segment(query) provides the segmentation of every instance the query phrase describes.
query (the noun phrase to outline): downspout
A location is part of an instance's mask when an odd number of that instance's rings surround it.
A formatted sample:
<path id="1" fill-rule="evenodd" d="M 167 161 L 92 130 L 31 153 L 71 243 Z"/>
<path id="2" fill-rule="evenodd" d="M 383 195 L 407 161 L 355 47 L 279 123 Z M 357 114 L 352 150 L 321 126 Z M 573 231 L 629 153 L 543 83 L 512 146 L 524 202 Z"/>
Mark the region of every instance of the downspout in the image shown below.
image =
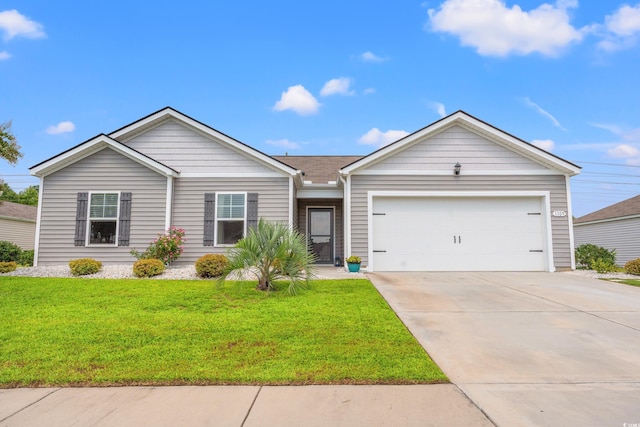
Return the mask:
<path id="1" fill-rule="evenodd" d="M 38 265 L 39 248 L 40 232 L 40 228 L 41 222 L 43 194 L 44 180 L 44 176 L 40 178 L 39 192 L 38 199 L 37 215 L 36 224 L 36 229 L 34 245 L 34 261 L 33 265 L 36 266 Z"/>
<path id="2" fill-rule="evenodd" d="M 573 225 L 572 202 L 571 196 L 570 177 L 569 175 L 565 175 L 566 186 L 565 190 L 567 199 L 567 212 L 569 231 L 570 247 L 571 269 L 576 270 L 575 249 L 574 232 Z"/>
<path id="3" fill-rule="evenodd" d="M 167 187 L 165 215 L 165 230 L 167 230 L 171 227 L 172 215 L 173 191 L 173 176 L 167 176 Z"/>
<path id="4" fill-rule="evenodd" d="M 347 175 L 346 181 L 341 172 L 339 178 L 343 185 L 343 201 L 344 213 L 343 217 L 344 241 L 343 245 L 344 247 L 344 256 L 345 258 L 351 255 L 351 220 L 351 211 L 350 204 L 351 206 L 350 195 L 350 177 L 351 176 Z"/>
<path id="5" fill-rule="evenodd" d="M 294 227 L 293 219 L 294 217 L 294 211 L 293 213 L 294 205 L 294 176 L 290 174 L 289 181 L 289 207 L 288 222 L 290 227 Z"/>

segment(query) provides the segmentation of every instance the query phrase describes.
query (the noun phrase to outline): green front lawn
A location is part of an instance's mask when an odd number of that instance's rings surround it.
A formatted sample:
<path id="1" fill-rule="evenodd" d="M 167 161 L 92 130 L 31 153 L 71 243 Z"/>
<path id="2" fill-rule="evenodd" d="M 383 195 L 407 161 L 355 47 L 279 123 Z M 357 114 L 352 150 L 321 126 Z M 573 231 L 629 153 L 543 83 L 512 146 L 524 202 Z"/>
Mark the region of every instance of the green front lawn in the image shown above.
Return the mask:
<path id="1" fill-rule="evenodd" d="M 277 292 L 270 295 L 254 290 L 254 283 L 233 283 L 222 289 L 208 281 L 66 279 L 13 277 L 0 277 L 0 387 L 71 385 L 188 384 L 396 384 L 444 382 L 446 377 L 427 355 L 367 280 L 314 281 L 312 289 L 293 297 Z"/>
<path id="2" fill-rule="evenodd" d="M 621 283 L 633 286 L 637 286 L 640 287 L 640 279 L 608 279 L 611 281 L 618 282 L 616 283 Z"/>

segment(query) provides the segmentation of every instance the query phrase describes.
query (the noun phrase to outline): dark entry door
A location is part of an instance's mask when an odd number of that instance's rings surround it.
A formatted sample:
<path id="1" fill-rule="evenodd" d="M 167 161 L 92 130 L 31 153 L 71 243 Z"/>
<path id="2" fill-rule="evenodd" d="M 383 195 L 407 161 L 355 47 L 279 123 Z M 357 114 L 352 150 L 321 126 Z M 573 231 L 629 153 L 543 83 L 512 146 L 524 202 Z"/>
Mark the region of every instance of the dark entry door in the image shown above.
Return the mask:
<path id="1" fill-rule="evenodd" d="M 334 211 L 330 208 L 309 208 L 308 213 L 308 234 L 310 249 L 315 255 L 317 263 L 333 263 L 334 249 L 334 237 L 333 233 L 334 227 Z"/>

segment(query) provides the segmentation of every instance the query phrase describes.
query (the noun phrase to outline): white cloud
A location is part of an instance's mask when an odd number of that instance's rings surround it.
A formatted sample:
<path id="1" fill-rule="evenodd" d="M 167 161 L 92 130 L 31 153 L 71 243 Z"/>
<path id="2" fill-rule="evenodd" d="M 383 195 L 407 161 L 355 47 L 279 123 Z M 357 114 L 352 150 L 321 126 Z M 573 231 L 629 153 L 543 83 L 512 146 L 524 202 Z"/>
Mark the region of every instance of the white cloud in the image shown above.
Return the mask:
<path id="1" fill-rule="evenodd" d="M 640 143 L 640 128 L 632 129 L 628 130 L 621 127 L 617 125 L 612 124 L 596 123 L 591 123 L 592 126 L 608 131 L 625 141 L 636 142 Z"/>
<path id="2" fill-rule="evenodd" d="M 547 139 L 545 140 L 533 140 L 532 143 L 533 145 L 542 149 L 549 152 L 553 151 L 555 145 L 554 141 Z"/>
<path id="3" fill-rule="evenodd" d="M 444 104 L 437 102 L 430 102 L 430 108 L 431 108 L 442 118 L 446 116 L 446 110 Z"/>
<path id="4" fill-rule="evenodd" d="M 0 12 L 0 31 L 4 32 L 3 39 L 7 41 L 19 36 L 34 39 L 47 37 L 45 33 L 44 33 L 42 24 L 38 23 L 19 13 L 17 10 L 13 9 Z"/>
<path id="5" fill-rule="evenodd" d="M 614 158 L 623 158 L 627 159 L 637 157 L 640 155 L 640 150 L 634 147 L 627 144 L 620 144 L 615 147 L 608 150 L 607 153 L 610 156 Z"/>
<path id="6" fill-rule="evenodd" d="M 608 30 L 619 36 L 630 36 L 640 32 L 640 3 L 634 7 L 626 5 L 621 6 L 614 14 L 608 15 L 605 19 L 605 25 Z"/>
<path id="7" fill-rule="evenodd" d="M 612 52 L 632 47 L 636 44 L 637 36 L 640 32 L 640 3 L 635 6 L 623 5 L 612 14 L 605 17 L 604 29 L 608 32 L 604 36 L 604 40 L 598 43 L 599 48 L 608 52 Z"/>
<path id="8" fill-rule="evenodd" d="M 546 56 L 557 56 L 568 44 L 581 41 L 584 30 L 578 30 L 571 25 L 568 9 L 577 7 L 577 0 L 558 0 L 555 5 L 543 4 L 529 11 L 523 11 L 520 6 L 514 5 L 510 8 L 501 0 L 445 0 L 438 9 L 429 9 L 430 30 L 437 32 L 449 33 L 459 37 L 462 45 L 474 47 L 480 55 L 491 56 L 506 56 L 512 54 L 525 55 L 537 52 Z"/>
<path id="9" fill-rule="evenodd" d="M 543 116 L 549 119 L 553 124 L 553 125 L 562 130 L 566 131 L 566 130 L 553 115 L 548 112 L 540 107 L 539 105 L 532 101 L 526 96 L 523 100 L 527 106 L 531 107 Z"/>
<path id="10" fill-rule="evenodd" d="M 389 130 L 385 132 L 380 131 L 378 128 L 373 128 L 367 132 L 367 133 L 360 137 L 358 141 L 360 144 L 373 145 L 378 147 L 382 147 L 394 142 L 410 134 L 403 130 Z"/>
<path id="11" fill-rule="evenodd" d="M 372 87 L 368 88 L 363 91 L 363 94 L 368 95 L 368 94 L 372 94 L 376 92 L 376 89 Z"/>
<path id="12" fill-rule="evenodd" d="M 350 78 L 344 77 L 340 77 L 338 78 L 332 79 L 325 83 L 319 95 L 326 97 L 332 95 L 353 95 L 354 91 L 350 89 L 352 81 Z"/>
<path id="13" fill-rule="evenodd" d="M 301 85 L 290 86 L 285 92 L 282 92 L 280 100 L 276 102 L 273 108 L 276 111 L 292 110 L 300 115 L 312 115 L 317 113 L 321 104 L 316 99 L 316 98 Z"/>
<path id="14" fill-rule="evenodd" d="M 11 56 L 8 52 L 4 51 L 0 51 L 0 61 L 2 60 L 6 60 L 10 58 Z"/>
<path id="15" fill-rule="evenodd" d="M 370 51 L 368 51 L 359 55 L 359 59 L 365 62 L 383 62 L 388 60 L 388 58 L 382 57 L 377 55 Z"/>
<path id="16" fill-rule="evenodd" d="M 291 150 L 295 150 L 300 149 L 300 145 L 298 143 L 290 141 L 287 139 L 280 139 L 276 140 L 267 140 L 266 143 L 273 146 L 277 147 Z"/>
<path id="17" fill-rule="evenodd" d="M 70 121 L 63 121 L 55 125 L 50 126 L 46 129 L 46 133 L 52 135 L 73 132 L 75 129 L 75 125 Z"/>

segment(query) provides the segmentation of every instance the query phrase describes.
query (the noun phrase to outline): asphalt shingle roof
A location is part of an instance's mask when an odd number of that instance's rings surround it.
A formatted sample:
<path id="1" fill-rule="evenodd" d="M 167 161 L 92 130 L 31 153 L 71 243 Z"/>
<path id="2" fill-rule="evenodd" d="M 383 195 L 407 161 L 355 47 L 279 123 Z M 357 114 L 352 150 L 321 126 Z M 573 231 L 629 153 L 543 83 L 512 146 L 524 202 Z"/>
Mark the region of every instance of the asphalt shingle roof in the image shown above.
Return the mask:
<path id="1" fill-rule="evenodd" d="M 304 180 L 311 181 L 315 184 L 325 184 L 330 181 L 337 181 L 339 169 L 362 158 L 362 156 L 271 156 L 274 158 L 294 168 L 304 172 Z"/>
<path id="2" fill-rule="evenodd" d="M 8 217 L 22 219 L 31 220 L 35 221 L 37 217 L 37 207 L 28 205 L 21 204 L 5 201 L 0 201 L 0 217 Z"/>
<path id="3" fill-rule="evenodd" d="M 639 195 L 604 208 L 581 217 L 575 220 L 573 224 L 578 224 L 587 222 L 604 220 L 609 219 L 634 215 L 640 215 L 640 195 Z"/>

